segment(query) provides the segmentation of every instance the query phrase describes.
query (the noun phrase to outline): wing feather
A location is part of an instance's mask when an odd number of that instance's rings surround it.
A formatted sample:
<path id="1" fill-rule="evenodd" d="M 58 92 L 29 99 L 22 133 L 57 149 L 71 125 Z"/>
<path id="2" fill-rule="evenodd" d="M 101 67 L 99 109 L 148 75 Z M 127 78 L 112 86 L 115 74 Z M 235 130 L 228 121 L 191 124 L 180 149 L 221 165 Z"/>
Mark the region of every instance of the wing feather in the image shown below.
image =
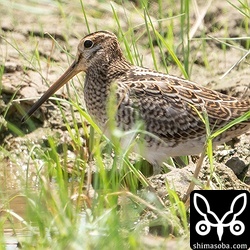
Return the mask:
<path id="1" fill-rule="evenodd" d="M 250 110 L 250 105 L 248 101 L 240 101 L 235 98 L 220 93 L 200 86 L 190 81 L 142 68 L 138 73 L 138 66 L 134 69 L 117 81 L 120 104 L 118 108 L 117 119 L 119 126 L 123 127 L 128 130 L 128 124 L 134 124 L 137 119 L 142 119 L 146 125 L 146 130 L 158 136 L 165 141 L 179 141 L 200 137 L 206 134 L 205 126 L 197 113 L 205 111 L 209 117 L 210 127 L 216 129 L 222 126 Z M 126 120 L 124 125 L 124 116 L 130 116 Z"/>

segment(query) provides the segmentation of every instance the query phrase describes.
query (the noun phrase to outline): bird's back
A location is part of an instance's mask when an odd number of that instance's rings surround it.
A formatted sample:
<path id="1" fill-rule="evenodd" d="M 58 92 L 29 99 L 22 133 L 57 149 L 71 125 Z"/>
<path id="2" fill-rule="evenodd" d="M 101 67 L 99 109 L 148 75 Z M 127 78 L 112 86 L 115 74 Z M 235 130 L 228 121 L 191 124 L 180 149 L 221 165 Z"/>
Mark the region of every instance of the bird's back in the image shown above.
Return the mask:
<path id="1" fill-rule="evenodd" d="M 140 67 L 134 66 L 116 82 L 118 86 L 118 100 L 117 121 L 119 126 L 125 130 L 131 129 L 138 119 L 144 122 L 146 131 L 154 136 L 145 135 L 145 139 L 149 145 L 155 144 L 160 145 L 163 143 L 172 150 L 171 156 L 178 155 L 185 155 L 185 147 L 192 146 L 198 141 L 201 149 L 206 139 L 206 126 L 201 118 L 207 115 L 211 131 L 217 130 L 250 110 L 250 105 L 249 101 L 242 101 L 224 94 L 205 88 L 187 80 Z M 215 142 L 222 143 L 247 131 L 250 127 L 250 119 L 232 127 L 215 139 Z M 183 152 L 180 152 L 179 145 L 183 145 Z M 188 152 L 192 152 L 192 149 L 186 148 Z M 155 137 L 159 138 L 158 143 Z"/>

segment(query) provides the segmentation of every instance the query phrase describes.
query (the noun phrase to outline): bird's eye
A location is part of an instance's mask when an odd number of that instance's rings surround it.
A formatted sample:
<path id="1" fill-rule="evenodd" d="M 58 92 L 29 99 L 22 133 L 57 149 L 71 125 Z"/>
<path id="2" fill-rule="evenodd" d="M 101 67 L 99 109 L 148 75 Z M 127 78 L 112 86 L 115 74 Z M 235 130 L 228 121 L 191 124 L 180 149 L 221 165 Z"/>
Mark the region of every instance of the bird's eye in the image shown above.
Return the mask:
<path id="1" fill-rule="evenodd" d="M 93 42 L 90 40 L 86 40 L 84 43 L 84 47 L 87 48 L 91 48 L 93 46 Z"/>

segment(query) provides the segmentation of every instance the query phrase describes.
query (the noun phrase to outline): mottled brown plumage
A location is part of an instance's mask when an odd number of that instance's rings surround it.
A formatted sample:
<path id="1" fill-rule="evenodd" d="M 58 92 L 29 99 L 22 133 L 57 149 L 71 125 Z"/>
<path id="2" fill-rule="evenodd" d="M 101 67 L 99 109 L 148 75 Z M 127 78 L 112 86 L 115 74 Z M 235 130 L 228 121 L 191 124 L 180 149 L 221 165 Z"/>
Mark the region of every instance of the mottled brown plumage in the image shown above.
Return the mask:
<path id="1" fill-rule="evenodd" d="M 26 115 L 29 116 L 45 101 L 64 84 L 82 70 L 86 73 L 84 89 L 84 94 L 87 110 L 91 116 L 105 133 L 109 135 L 107 123 L 109 118 L 107 114 L 107 106 L 112 88 L 115 90 L 116 104 L 114 106 L 116 125 L 124 131 L 132 130 L 141 120 L 146 133 L 141 134 L 138 143 L 144 143 L 144 147 L 135 146 L 135 150 L 152 163 L 160 164 L 169 156 L 177 156 L 201 153 L 206 139 L 206 129 L 197 112 L 206 112 L 208 116 L 211 130 L 215 130 L 221 127 L 250 110 L 250 101 L 243 101 L 200 86 L 190 81 L 131 64 L 127 62 L 120 48 L 117 38 L 113 33 L 105 31 L 99 31 L 86 36 L 79 43 L 76 59 L 66 72 L 58 80 L 37 102 Z M 214 140 L 215 144 L 222 143 L 247 131 L 250 127 L 250 121 L 248 120 L 229 129 Z M 122 139 L 123 146 L 127 147 L 131 137 Z"/>

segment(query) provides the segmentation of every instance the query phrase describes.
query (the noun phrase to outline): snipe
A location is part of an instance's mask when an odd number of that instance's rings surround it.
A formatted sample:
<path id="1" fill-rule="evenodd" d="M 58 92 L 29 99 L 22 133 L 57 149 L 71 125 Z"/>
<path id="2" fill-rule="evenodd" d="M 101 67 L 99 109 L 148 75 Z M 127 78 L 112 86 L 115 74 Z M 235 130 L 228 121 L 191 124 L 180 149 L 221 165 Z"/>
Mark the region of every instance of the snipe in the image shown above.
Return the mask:
<path id="1" fill-rule="evenodd" d="M 206 129 L 198 113 L 206 112 L 209 119 L 210 129 L 215 130 L 221 127 L 250 110 L 250 102 L 231 97 L 198 85 L 190 81 L 177 77 L 157 72 L 153 70 L 133 65 L 126 61 L 120 48 L 117 38 L 113 33 L 105 31 L 99 31 L 86 36 L 80 41 L 75 61 L 67 70 L 31 108 L 23 119 L 24 120 L 30 116 L 53 94 L 79 72 L 83 71 L 86 73 L 84 89 L 84 95 L 87 109 L 92 118 L 103 130 L 107 130 L 106 125 L 109 118 L 107 114 L 107 105 L 112 88 L 115 90 L 116 101 L 114 118 L 118 127 L 125 131 L 133 129 L 137 121 L 143 121 L 145 132 L 138 141 L 143 141 L 144 147 L 136 146 L 135 150 L 153 164 L 160 164 L 169 156 L 191 155 L 201 153 L 206 139 Z M 250 127 L 250 119 L 232 127 L 213 140 L 215 145 L 225 142 L 247 131 Z"/>

